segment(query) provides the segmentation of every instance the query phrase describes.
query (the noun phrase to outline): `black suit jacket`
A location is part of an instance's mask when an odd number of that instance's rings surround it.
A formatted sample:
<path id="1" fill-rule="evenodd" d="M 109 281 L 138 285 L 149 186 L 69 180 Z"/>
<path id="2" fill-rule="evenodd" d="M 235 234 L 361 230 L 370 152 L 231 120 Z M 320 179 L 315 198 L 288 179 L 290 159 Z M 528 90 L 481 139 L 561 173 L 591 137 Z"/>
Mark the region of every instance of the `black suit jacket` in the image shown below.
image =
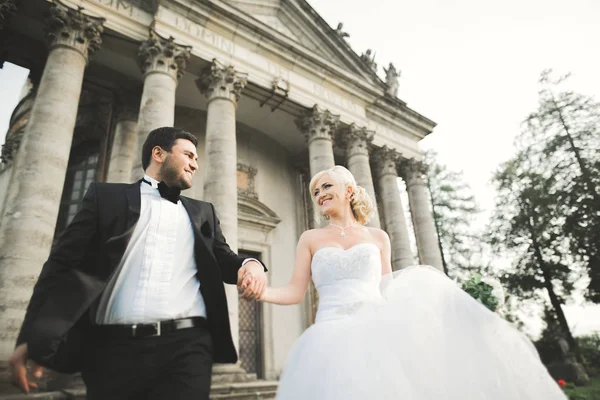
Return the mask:
<path id="1" fill-rule="evenodd" d="M 78 372 L 81 368 L 81 355 L 90 321 L 89 310 L 99 299 L 110 278 L 118 266 L 140 215 L 140 181 L 130 184 L 92 183 L 83 200 L 82 208 L 58 240 L 42 270 L 34 289 L 18 339 L 17 344 L 27 342 L 30 358 L 46 367 L 62 372 Z M 205 301 L 208 323 L 213 340 L 213 356 L 215 362 L 232 363 L 238 361 L 231 334 L 226 297 L 223 282 L 233 284 L 237 283 L 237 273 L 244 259 L 236 255 L 227 244 L 220 227 L 213 204 L 181 196 L 181 200 L 192 222 L 195 240 L 195 258 L 198 269 L 197 276 L 201 282 L 200 290 Z"/>

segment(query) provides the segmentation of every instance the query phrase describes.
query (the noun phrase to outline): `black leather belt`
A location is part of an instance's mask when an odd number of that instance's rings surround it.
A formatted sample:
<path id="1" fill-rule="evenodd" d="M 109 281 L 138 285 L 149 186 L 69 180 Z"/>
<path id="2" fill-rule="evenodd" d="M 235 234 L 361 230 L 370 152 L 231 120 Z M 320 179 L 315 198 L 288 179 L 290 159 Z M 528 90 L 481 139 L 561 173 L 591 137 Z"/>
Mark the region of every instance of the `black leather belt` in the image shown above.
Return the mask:
<path id="1" fill-rule="evenodd" d="M 93 327 L 97 334 L 108 337 L 121 338 L 140 338 L 152 336 L 160 336 L 167 333 L 182 329 L 197 327 L 202 327 L 206 328 L 208 324 L 206 319 L 202 317 L 190 317 L 180 319 L 161 321 L 153 323 L 144 323 L 128 325 L 97 325 Z"/>

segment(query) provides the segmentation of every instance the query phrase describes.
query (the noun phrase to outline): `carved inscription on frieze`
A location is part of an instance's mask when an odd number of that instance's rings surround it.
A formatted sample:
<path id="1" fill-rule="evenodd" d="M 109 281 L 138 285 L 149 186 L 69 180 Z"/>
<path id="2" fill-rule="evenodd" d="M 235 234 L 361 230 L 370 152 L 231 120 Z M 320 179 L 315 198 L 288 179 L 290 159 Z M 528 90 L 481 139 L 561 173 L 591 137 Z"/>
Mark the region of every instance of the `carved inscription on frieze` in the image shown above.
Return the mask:
<path id="1" fill-rule="evenodd" d="M 320 85 L 313 83 L 313 92 L 317 97 L 322 98 L 348 111 L 356 114 L 359 107 L 348 99 L 341 96 L 332 91 L 327 89 Z"/>
<path id="2" fill-rule="evenodd" d="M 283 79 L 289 82 L 290 80 L 290 71 L 287 69 L 278 64 L 274 63 L 270 61 L 267 61 L 267 71 L 271 74 L 275 76 Z"/>
<path id="3" fill-rule="evenodd" d="M 126 16 L 133 17 L 139 14 L 140 10 L 133 6 L 129 1 L 125 0 L 89 0 L 98 4 L 109 7 L 115 10 L 121 14 L 128 15 Z"/>
<path id="4" fill-rule="evenodd" d="M 224 52 L 231 55 L 235 55 L 235 44 L 230 40 L 216 33 L 211 31 L 203 26 L 180 16 L 164 15 L 164 14 L 160 17 L 166 17 L 166 19 L 170 19 L 174 22 L 168 21 L 168 22 L 180 30 L 200 39 L 210 44 Z"/>

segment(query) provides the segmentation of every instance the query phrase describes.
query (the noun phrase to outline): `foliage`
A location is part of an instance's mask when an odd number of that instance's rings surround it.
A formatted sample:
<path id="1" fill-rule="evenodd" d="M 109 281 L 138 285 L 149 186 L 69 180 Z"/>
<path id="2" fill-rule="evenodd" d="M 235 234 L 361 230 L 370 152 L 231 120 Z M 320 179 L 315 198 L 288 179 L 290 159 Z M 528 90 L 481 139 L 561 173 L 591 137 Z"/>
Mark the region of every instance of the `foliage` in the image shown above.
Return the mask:
<path id="1" fill-rule="evenodd" d="M 600 378 L 591 379 L 590 383 L 584 386 L 576 386 L 571 383 L 567 382 L 564 388 L 564 393 L 568 396 L 569 400 L 596 400 L 600 399 Z"/>
<path id="2" fill-rule="evenodd" d="M 555 318 L 554 337 L 564 337 L 576 353 L 578 346 L 571 334 L 562 307 L 574 291 L 574 284 L 586 271 L 591 281 L 587 294 L 589 299 L 600 299 L 600 213 L 600 168 L 600 105 L 589 98 L 561 88 L 566 78 L 553 79 L 549 71 L 544 71 L 541 76 L 538 108 L 526 120 L 517 143 L 517 154 L 500 168 L 494 178 L 498 194 L 494 214 L 489 227 L 489 241 L 494 250 L 515 260 L 510 267 L 503 270 L 502 281 L 511 294 L 523 300 L 550 301 L 550 312 Z M 539 345 L 548 345 L 548 352 L 552 353 L 551 339 L 547 336 Z"/>
<path id="3" fill-rule="evenodd" d="M 490 243 L 497 252 L 510 252 L 515 257 L 512 265 L 504 270 L 500 280 L 510 293 L 521 299 L 533 299 L 545 301 L 546 295 L 558 320 L 561 331 L 571 345 L 575 347 L 562 307 L 573 290 L 573 283 L 579 276 L 570 269 L 573 259 L 569 253 L 561 226 L 562 221 L 557 200 L 551 191 L 556 182 L 552 176 L 546 177 L 536 171 L 527 151 L 521 151 L 498 171 L 494 179 L 499 193 L 489 233 Z"/>
<path id="4" fill-rule="evenodd" d="M 592 376 L 600 378 L 600 333 L 596 332 L 596 333 L 589 335 L 577 337 L 576 340 L 587 371 Z"/>
<path id="5" fill-rule="evenodd" d="M 522 150 L 526 150 L 534 170 L 544 178 L 552 178 L 551 193 L 556 199 L 557 206 L 556 213 L 561 216 L 562 231 L 566 245 L 575 263 L 584 266 L 591 281 L 585 295 L 593 301 L 600 302 L 600 221 L 600 104 L 593 99 L 564 88 L 569 75 L 555 78 L 548 69 L 541 74 L 538 108 L 526 119 L 523 131 L 519 139 L 519 145 Z"/>
<path id="6" fill-rule="evenodd" d="M 494 312 L 498 309 L 500 302 L 497 296 L 494 292 L 494 287 L 483 280 L 481 274 L 474 274 L 471 278 L 462 284 L 462 289 L 489 309 Z"/>
<path id="7" fill-rule="evenodd" d="M 472 229 L 472 223 L 479 211 L 470 187 L 464 180 L 461 172 L 452 171 L 437 161 L 437 154 L 431 150 L 426 153 L 425 161 L 428 166 L 427 173 L 427 182 L 431 198 L 434 221 L 437 233 L 442 260 L 445 272 L 453 277 L 463 277 L 469 270 L 480 269 L 479 257 L 480 243 L 479 235 L 475 234 Z"/>

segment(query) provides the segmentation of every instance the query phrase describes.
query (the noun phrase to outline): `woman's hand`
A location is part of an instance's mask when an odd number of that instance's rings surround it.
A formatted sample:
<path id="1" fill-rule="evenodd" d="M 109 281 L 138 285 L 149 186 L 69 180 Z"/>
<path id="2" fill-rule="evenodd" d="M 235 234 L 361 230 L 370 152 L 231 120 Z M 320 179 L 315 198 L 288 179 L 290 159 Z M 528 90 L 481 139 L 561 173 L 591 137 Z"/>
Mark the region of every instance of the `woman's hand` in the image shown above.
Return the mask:
<path id="1" fill-rule="evenodd" d="M 238 272 L 238 290 L 241 294 L 241 297 L 247 300 L 260 300 L 266 287 L 267 281 L 266 274 L 262 265 L 255 261 L 249 261 L 243 265 Z"/>

